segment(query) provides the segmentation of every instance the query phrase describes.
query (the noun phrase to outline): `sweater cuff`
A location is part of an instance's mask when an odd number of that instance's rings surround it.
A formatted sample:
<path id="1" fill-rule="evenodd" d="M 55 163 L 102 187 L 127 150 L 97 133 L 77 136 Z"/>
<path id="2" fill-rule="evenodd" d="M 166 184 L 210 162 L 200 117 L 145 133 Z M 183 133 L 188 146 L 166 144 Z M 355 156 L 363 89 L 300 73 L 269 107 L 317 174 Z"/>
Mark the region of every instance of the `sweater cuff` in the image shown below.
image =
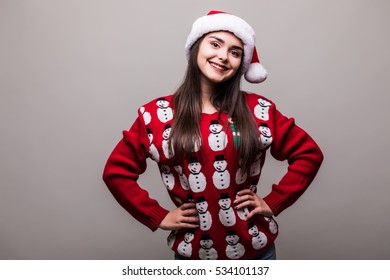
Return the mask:
<path id="1" fill-rule="evenodd" d="M 267 196 L 263 198 L 266 203 L 270 208 L 274 214 L 274 216 L 278 216 L 285 208 L 283 204 L 283 199 L 277 192 L 273 191 L 271 191 Z"/>
<path id="2" fill-rule="evenodd" d="M 148 227 L 153 231 L 155 231 L 157 230 L 159 225 L 169 212 L 169 211 L 165 209 L 160 206 L 157 206 L 151 211 L 150 216 L 150 217 L 144 224 Z"/>

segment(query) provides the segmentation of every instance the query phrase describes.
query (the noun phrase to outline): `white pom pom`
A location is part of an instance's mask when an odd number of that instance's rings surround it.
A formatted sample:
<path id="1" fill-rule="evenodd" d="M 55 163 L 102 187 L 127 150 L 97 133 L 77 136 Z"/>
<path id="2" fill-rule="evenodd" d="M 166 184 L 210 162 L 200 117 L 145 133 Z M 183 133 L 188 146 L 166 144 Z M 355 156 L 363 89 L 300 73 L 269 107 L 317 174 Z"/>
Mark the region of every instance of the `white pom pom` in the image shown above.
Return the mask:
<path id="1" fill-rule="evenodd" d="M 249 67 L 245 74 L 245 78 L 248 82 L 253 83 L 260 83 L 264 81 L 267 77 L 267 70 L 259 63 L 251 63 Z"/>

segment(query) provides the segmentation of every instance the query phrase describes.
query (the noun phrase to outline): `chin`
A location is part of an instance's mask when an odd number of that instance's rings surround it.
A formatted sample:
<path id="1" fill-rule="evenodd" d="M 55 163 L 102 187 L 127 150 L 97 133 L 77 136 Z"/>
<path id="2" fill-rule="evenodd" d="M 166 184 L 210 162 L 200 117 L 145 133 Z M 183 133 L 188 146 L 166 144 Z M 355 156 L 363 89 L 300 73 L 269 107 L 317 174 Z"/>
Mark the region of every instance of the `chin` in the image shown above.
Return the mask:
<path id="1" fill-rule="evenodd" d="M 232 77 L 209 77 L 208 80 L 212 83 L 219 84 L 224 82 L 230 79 Z"/>

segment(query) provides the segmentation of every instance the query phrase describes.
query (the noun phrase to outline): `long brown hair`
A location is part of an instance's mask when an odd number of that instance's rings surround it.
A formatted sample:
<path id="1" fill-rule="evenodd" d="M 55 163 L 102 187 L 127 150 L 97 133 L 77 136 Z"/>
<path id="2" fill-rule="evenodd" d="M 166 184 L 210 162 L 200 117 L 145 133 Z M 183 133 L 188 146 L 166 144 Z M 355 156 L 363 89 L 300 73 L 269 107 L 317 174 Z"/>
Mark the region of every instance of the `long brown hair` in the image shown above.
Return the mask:
<path id="1" fill-rule="evenodd" d="M 190 157 L 197 147 L 201 146 L 201 137 L 199 123 L 202 111 L 202 105 L 200 81 L 201 73 L 197 64 L 197 57 L 200 44 L 205 36 L 203 36 L 192 47 L 185 76 L 182 83 L 173 95 L 173 101 L 175 114 L 170 135 L 170 147 L 173 151 L 177 160 Z M 244 94 L 240 89 L 241 83 L 241 73 L 242 65 L 233 77 L 219 85 L 216 91 L 212 96 L 211 102 L 217 109 L 220 113 L 226 113 L 231 117 L 235 124 L 236 130 L 240 132 L 240 143 L 238 148 L 240 169 L 248 170 L 255 159 L 260 150 L 258 129 L 246 102 Z"/>

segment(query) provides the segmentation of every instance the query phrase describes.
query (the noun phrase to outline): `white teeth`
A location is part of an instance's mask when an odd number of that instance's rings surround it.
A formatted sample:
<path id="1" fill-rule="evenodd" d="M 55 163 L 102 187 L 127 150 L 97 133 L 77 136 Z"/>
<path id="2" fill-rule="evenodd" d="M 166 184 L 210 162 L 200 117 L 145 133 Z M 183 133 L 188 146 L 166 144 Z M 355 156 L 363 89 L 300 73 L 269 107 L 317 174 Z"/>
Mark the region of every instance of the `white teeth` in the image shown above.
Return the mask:
<path id="1" fill-rule="evenodd" d="M 212 66 L 220 70 L 225 70 L 225 67 L 222 67 L 216 64 L 212 63 L 211 64 Z"/>

